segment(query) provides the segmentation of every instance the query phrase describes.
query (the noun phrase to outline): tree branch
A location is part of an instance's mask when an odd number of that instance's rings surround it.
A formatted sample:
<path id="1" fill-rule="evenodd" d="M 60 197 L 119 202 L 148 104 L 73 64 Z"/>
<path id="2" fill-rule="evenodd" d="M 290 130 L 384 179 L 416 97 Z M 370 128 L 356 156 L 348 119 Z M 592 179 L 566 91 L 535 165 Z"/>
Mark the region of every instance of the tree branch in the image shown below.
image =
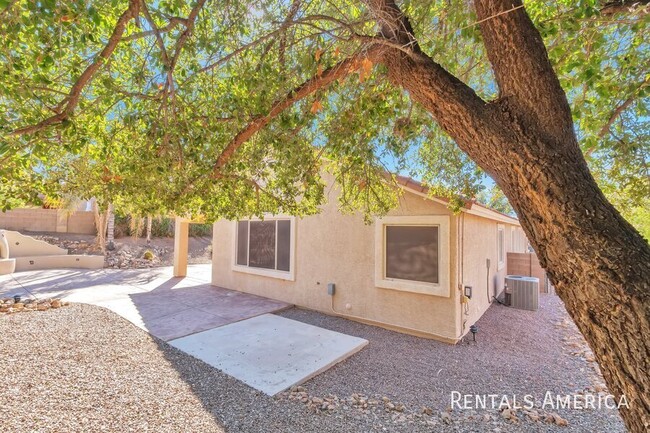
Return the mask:
<path id="1" fill-rule="evenodd" d="M 380 61 L 387 67 L 390 81 L 395 85 L 408 91 L 411 99 L 420 103 L 434 117 L 435 121 L 467 151 L 471 146 L 486 146 L 482 141 L 480 130 L 486 127 L 486 113 L 488 106 L 469 86 L 450 73 L 424 53 L 420 49 L 407 18 L 392 0 L 365 0 L 374 17 L 376 17 L 382 34 L 373 38 L 382 41 L 377 43 L 386 47 Z"/>
<path id="2" fill-rule="evenodd" d="M 166 67 L 169 67 L 169 58 L 160 30 L 157 26 L 152 17 L 149 11 L 145 0 L 141 0 L 141 5 L 142 13 L 152 29 L 153 34 L 155 35 L 157 44 L 161 52 L 161 56 L 164 63 Z"/>
<path id="3" fill-rule="evenodd" d="M 293 21 L 299 9 L 302 0 L 294 0 L 290 8 L 287 16 L 281 26 L 281 29 L 285 29 L 289 27 L 291 22 Z M 278 53 L 278 60 L 280 65 L 284 70 L 285 62 L 286 36 L 287 34 L 282 33 L 280 37 Z"/>
<path id="4" fill-rule="evenodd" d="M 166 81 L 164 95 L 166 95 L 168 89 L 173 89 L 173 78 L 170 60 L 164 41 L 160 32 L 149 11 L 145 0 L 141 0 L 142 13 L 152 29 L 156 38 L 156 42 L 161 53 L 162 61 L 166 70 Z M 162 106 L 166 107 L 165 101 Z"/>
<path id="5" fill-rule="evenodd" d="M 185 18 L 177 17 L 168 17 L 168 24 L 163 27 L 157 29 L 159 34 L 161 34 L 169 32 L 176 28 L 179 24 L 186 25 L 187 21 Z M 156 35 L 156 31 L 152 29 L 152 30 L 136 33 L 122 38 L 122 41 L 130 41 L 140 39 L 145 37 L 154 36 Z"/>
<path id="6" fill-rule="evenodd" d="M 225 56 L 206 66 L 200 69 L 197 74 L 209 71 L 218 67 L 224 64 L 232 58 L 246 50 L 253 48 L 263 42 L 281 33 L 285 29 L 279 28 L 265 35 L 238 48 Z M 187 78 L 189 80 L 194 76 Z"/>
<path id="7" fill-rule="evenodd" d="M 17 136 L 35 133 L 55 124 L 61 123 L 69 118 L 78 104 L 83 89 L 93 78 L 97 71 L 104 65 L 106 61 L 113 53 L 120 41 L 129 21 L 133 19 L 138 15 L 139 11 L 140 0 L 130 0 L 128 9 L 124 11 L 119 18 L 109 39 L 108 42 L 92 63 L 83 72 L 72 87 L 67 97 L 62 100 L 56 108 L 57 114 L 45 119 L 37 124 L 16 129 L 8 135 Z"/>
<path id="8" fill-rule="evenodd" d="M 365 0 L 379 27 L 381 37 L 389 41 L 402 46 L 415 52 L 421 51 L 414 34 L 413 28 L 410 22 L 397 5 L 394 0 Z"/>
<path id="9" fill-rule="evenodd" d="M 178 60 L 182 49 L 187 40 L 191 34 L 195 25 L 198 14 L 202 8 L 205 4 L 207 0 L 198 0 L 196 4 L 192 9 L 186 20 L 185 24 L 186 28 L 179 38 L 176 44 L 175 51 L 170 63 L 170 70 L 173 71 Z"/>
<path id="10" fill-rule="evenodd" d="M 310 16 L 291 21 L 284 21 L 278 29 L 273 30 L 246 44 L 241 46 L 223 57 L 205 66 L 198 71 L 197 74 L 212 70 L 224 64 L 237 55 L 249 49 L 251 49 L 266 41 L 287 31 L 288 28 L 295 25 L 299 25 L 307 23 L 310 21 L 320 19 L 333 21 L 341 23 L 339 20 L 321 15 L 316 15 L 314 16 Z M 194 76 L 190 76 L 185 82 L 189 81 Z M 364 42 L 369 42 L 376 43 L 377 41 L 371 41 L 367 40 Z M 350 26 L 350 24 L 345 24 L 346 28 Z"/>
<path id="11" fill-rule="evenodd" d="M 613 110 L 608 120 L 599 132 L 598 137 L 601 138 L 608 134 L 613 124 L 620 115 L 634 102 L 638 95 L 639 91 L 650 84 L 650 74 L 640 85 L 636 87 L 631 95 L 622 103 Z"/>
<path id="12" fill-rule="evenodd" d="M 267 125 L 276 117 L 286 109 L 311 94 L 352 73 L 358 69 L 361 61 L 367 59 L 376 62 L 379 58 L 381 51 L 381 45 L 371 46 L 366 50 L 360 51 L 355 55 L 325 70 L 321 74 L 311 78 L 295 88 L 283 98 L 275 102 L 272 107 L 266 115 L 258 115 L 244 128 L 240 130 L 219 155 L 213 166 L 214 173 L 218 176 L 220 171 L 236 151 L 240 147 L 255 134 Z"/>
<path id="13" fill-rule="evenodd" d="M 608 16 L 623 12 L 629 13 L 638 11 L 644 14 L 650 12 L 650 8 L 646 7 L 650 2 L 650 0 L 614 0 L 616 1 L 606 2 L 600 10 L 600 15 Z"/>
<path id="14" fill-rule="evenodd" d="M 570 108 L 564 92 L 550 62 L 542 39 L 522 5 L 521 0 L 475 0 L 474 3 L 488 57 L 492 66 L 502 99 L 506 99 L 509 106 L 529 117 L 547 133 L 559 142 L 566 142 L 574 139 L 573 124 Z"/>

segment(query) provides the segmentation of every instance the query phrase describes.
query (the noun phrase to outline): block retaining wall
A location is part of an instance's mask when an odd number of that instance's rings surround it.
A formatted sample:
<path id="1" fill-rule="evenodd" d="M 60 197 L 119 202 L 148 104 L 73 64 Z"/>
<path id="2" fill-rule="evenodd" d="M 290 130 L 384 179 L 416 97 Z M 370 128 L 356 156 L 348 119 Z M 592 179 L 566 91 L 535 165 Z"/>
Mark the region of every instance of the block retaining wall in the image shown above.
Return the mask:
<path id="1" fill-rule="evenodd" d="M 96 234 L 93 212 L 81 211 L 76 211 L 71 213 L 58 209 L 26 208 L 10 210 L 6 212 L 0 212 L 0 229 L 20 231 L 41 232 L 52 232 L 82 234 Z"/>

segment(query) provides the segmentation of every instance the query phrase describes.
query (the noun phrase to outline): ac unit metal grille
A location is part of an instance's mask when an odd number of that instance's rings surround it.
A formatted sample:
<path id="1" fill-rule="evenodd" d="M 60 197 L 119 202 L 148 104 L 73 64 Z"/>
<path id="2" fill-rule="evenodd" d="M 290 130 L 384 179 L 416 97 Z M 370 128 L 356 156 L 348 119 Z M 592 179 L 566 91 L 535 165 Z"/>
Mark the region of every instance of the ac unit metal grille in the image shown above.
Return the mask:
<path id="1" fill-rule="evenodd" d="M 510 294 L 511 292 L 511 306 L 515 308 L 533 311 L 536 311 L 539 307 L 539 279 L 534 277 L 521 276 L 517 275 L 509 275 L 505 278 Z"/>

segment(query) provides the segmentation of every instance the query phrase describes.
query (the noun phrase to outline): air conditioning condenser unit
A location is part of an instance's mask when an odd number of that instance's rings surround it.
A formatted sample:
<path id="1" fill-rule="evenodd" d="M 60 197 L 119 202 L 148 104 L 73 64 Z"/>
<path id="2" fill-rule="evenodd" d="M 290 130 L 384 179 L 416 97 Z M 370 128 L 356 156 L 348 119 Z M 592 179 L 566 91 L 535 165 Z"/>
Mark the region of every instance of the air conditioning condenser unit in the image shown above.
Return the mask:
<path id="1" fill-rule="evenodd" d="M 539 278 L 515 275 L 507 275 L 505 279 L 507 287 L 506 293 L 510 293 L 511 306 L 515 308 L 533 311 L 536 311 L 539 307 Z"/>

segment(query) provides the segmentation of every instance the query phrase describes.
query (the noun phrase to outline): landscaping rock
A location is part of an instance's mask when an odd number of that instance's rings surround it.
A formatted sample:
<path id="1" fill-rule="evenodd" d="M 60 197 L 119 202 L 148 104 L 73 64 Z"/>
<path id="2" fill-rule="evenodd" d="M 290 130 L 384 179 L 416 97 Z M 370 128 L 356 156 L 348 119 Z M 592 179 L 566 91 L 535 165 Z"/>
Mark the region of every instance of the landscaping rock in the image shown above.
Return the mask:
<path id="1" fill-rule="evenodd" d="M 444 412 L 440 412 L 440 417 L 442 421 L 446 424 L 451 424 L 452 422 L 452 418 L 449 412 L 443 411 Z"/>
<path id="2" fill-rule="evenodd" d="M 554 423 L 559 426 L 566 426 L 568 425 L 568 421 L 556 413 L 551 413 L 550 415 L 553 423 Z"/>
<path id="3" fill-rule="evenodd" d="M 22 302 L 12 303 L 7 302 L 3 299 L 0 304 L 0 313 L 10 314 L 15 313 L 23 312 L 46 311 L 52 308 L 57 309 L 70 304 L 68 302 L 64 302 L 60 299 L 46 299 L 40 300 L 32 299 L 28 299 Z"/>

